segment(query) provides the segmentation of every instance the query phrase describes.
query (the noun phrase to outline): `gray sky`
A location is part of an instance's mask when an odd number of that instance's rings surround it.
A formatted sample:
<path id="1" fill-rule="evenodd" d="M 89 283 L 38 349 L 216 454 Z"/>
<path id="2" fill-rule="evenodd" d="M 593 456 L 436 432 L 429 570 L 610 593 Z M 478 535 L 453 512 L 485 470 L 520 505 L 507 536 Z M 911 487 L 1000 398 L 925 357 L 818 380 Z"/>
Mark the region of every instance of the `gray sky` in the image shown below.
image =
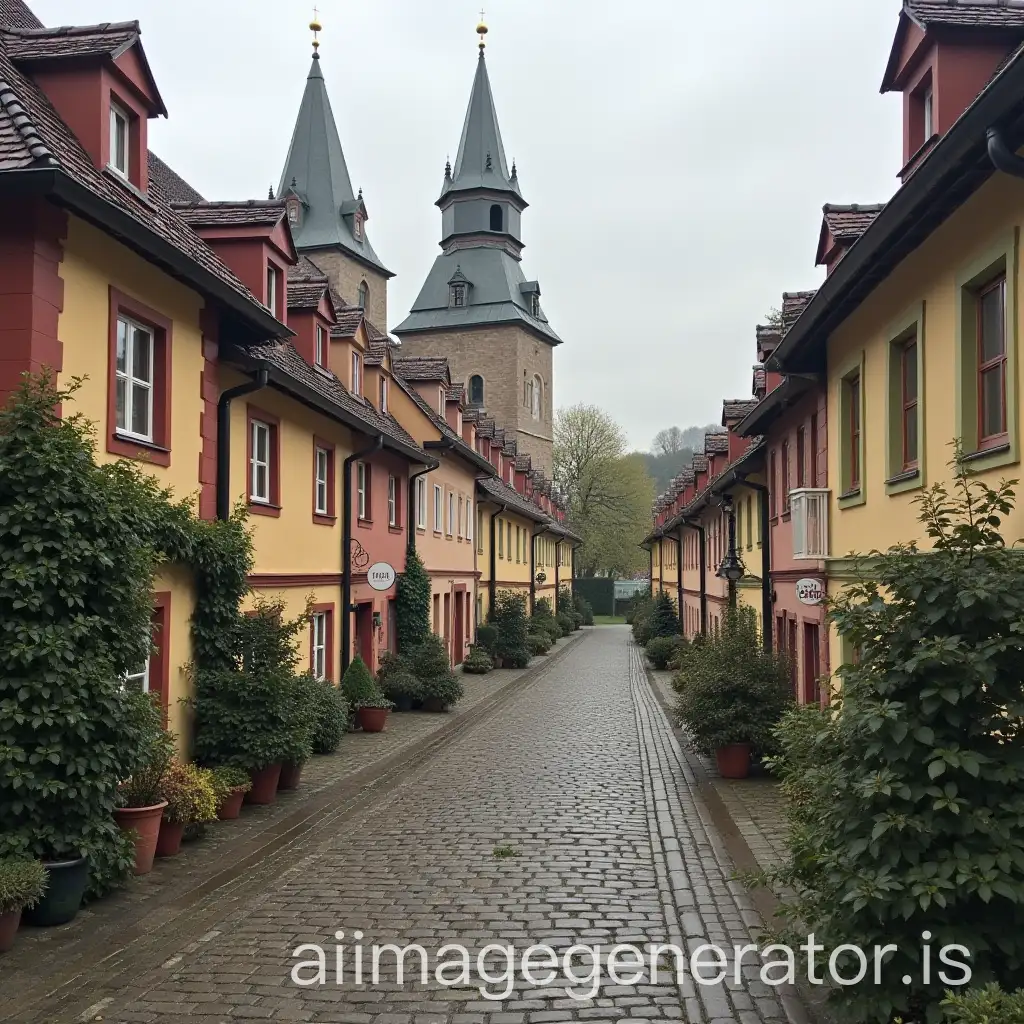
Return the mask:
<path id="1" fill-rule="evenodd" d="M 565 342 L 556 352 L 555 402 L 560 407 L 583 401 L 603 406 L 626 428 L 632 445 L 646 449 L 659 428 L 716 421 L 724 399 L 749 395 L 755 324 L 784 291 L 815 287 L 824 274 L 813 266 L 823 202 L 881 202 L 892 196 L 901 162 L 900 97 L 877 93 L 900 7 L 897 0 L 738 0 L 701 4 L 691 0 L 488 0 L 488 63 L 507 155 L 517 160 L 524 197 L 524 270 L 542 283 L 544 310 Z M 447 155 L 455 156 L 475 65 L 477 5 L 449 0 L 320 0 L 322 63 L 354 186 L 364 188 L 373 247 L 397 276 L 389 290 L 390 327 L 403 320 L 438 250 L 441 217 L 435 206 Z M 171 118 L 150 124 L 150 146 L 209 199 L 263 197 L 278 182 L 309 65 L 311 3 L 287 0 L 28 0 L 47 25 L 139 19 L 145 48 Z"/>

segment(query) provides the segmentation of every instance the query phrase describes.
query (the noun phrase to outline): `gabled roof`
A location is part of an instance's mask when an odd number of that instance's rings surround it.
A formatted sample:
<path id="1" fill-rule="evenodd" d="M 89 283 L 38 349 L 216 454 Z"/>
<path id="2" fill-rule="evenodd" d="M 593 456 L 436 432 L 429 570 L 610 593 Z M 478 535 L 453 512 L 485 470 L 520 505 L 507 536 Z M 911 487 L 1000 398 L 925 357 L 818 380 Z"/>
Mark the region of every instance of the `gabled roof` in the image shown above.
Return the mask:
<path id="1" fill-rule="evenodd" d="M 713 432 L 705 434 L 705 441 L 704 450 L 706 455 L 728 454 L 729 449 L 729 438 L 727 433 L 723 432 Z"/>
<path id="2" fill-rule="evenodd" d="M 278 200 L 294 194 L 302 200 L 304 207 L 300 225 L 294 233 L 297 248 L 308 249 L 339 247 L 389 277 L 393 275 L 383 264 L 370 243 L 364 225 L 361 238 L 355 238 L 354 218 L 363 201 L 354 192 L 317 53 L 313 58 L 277 193 Z"/>
<path id="3" fill-rule="evenodd" d="M 790 330 L 814 296 L 815 290 L 783 293 L 782 311 L 782 331 L 783 337 Z"/>
<path id="4" fill-rule="evenodd" d="M 974 27 L 1001 27 L 1024 28 L 1024 6 L 1017 0 L 904 0 L 904 11 L 923 27 L 943 25 Z"/>
<path id="5" fill-rule="evenodd" d="M 276 200 L 248 200 L 246 201 L 207 201 L 172 204 L 181 218 L 194 227 L 219 226 L 275 226 L 286 216 L 286 208 L 283 202 Z"/>
<path id="6" fill-rule="evenodd" d="M 365 310 L 358 306 L 347 306 L 343 305 L 339 307 L 336 304 L 336 321 L 331 330 L 331 338 L 351 338 L 355 336 L 359 327 L 364 321 Z M 336 295 L 331 289 L 332 298 Z"/>
<path id="7" fill-rule="evenodd" d="M 21 29 L 42 28 L 43 24 L 22 0 L 0 0 L 0 27 L 10 27 Z"/>
<path id="8" fill-rule="evenodd" d="M 709 462 L 705 455 L 701 454 L 695 454 L 692 459 L 691 466 L 694 473 L 708 472 L 709 468 Z"/>
<path id="9" fill-rule="evenodd" d="M 325 283 L 289 280 L 287 290 L 288 310 L 316 310 L 325 296 L 330 303 L 329 289 Z"/>
<path id="10" fill-rule="evenodd" d="M 757 404 L 757 399 L 752 399 L 732 400 L 724 400 L 723 407 L 722 423 L 725 425 L 731 421 L 738 421 L 748 414 Z"/>
<path id="11" fill-rule="evenodd" d="M 203 203 L 207 201 L 190 185 L 153 152 L 149 151 L 147 155 L 148 159 L 149 187 L 151 191 L 155 190 L 163 201 L 170 205 Z"/>
<path id="12" fill-rule="evenodd" d="M 554 522 L 550 516 L 539 507 L 512 487 L 496 477 L 489 477 L 478 481 L 478 488 L 488 500 L 508 507 L 508 509 L 538 523 Z"/>
<path id="13" fill-rule="evenodd" d="M 861 205 L 857 204 L 846 205 L 827 204 L 823 205 L 823 221 L 816 256 L 815 265 L 821 265 L 827 256 L 826 245 L 830 235 L 834 243 L 849 246 L 856 241 L 884 208 L 884 204 Z"/>
<path id="14" fill-rule="evenodd" d="M 393 366 L 394 372 L 408 381 L 436 381 L 443 382 L 446 386 L 450 381 L 450 372 L 447 359 L 428 357 L 406 357 L 394 360 Z"/>

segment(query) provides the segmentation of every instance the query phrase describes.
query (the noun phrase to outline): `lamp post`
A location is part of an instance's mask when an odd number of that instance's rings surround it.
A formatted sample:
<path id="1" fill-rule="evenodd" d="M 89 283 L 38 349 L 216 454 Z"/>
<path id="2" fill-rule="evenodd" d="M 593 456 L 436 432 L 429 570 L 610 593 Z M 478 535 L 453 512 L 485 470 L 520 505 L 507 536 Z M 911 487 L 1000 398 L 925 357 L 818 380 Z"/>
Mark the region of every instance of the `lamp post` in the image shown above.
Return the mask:
<path id="1" fill-rule="evenodd" d="M 735 609 L 737 605 L 737 583 L 745 575 L 745 567 L 736 550 L 736 535 L 735 512 L 732 494 L 725 494 L 723 498 L 723 508 L 727 515 L 728 529 L 728 549 L 725 557 L 716 571 L 717 576 L 726 580 L 728 585 L 728 597 L 730 609 Z"/>

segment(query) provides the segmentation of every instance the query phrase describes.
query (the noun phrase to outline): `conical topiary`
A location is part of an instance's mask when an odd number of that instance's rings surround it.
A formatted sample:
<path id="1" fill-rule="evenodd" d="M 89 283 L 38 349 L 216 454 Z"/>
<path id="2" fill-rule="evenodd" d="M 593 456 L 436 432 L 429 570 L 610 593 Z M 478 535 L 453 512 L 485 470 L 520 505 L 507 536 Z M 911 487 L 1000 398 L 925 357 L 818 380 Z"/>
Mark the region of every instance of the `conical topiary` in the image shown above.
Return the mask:
<path id="1" fill-rule="evenodd" d="M 398 650 L 406 654 L 424 642 L 431 633 L 430 620 L 431 579 L 418 553 L 413 549 L 407 554 L 405 571 L 398 577 L 396 592 L 396 618 Z"/>
<path id="2" fill-rule="evenodd" d="M 342 693 L 352 711 L 357 711 L 360 707 L 370 704 L 383 696 L 379 688 L 365 663 L 357 654 L 344 673 L 341 686 Z"/>

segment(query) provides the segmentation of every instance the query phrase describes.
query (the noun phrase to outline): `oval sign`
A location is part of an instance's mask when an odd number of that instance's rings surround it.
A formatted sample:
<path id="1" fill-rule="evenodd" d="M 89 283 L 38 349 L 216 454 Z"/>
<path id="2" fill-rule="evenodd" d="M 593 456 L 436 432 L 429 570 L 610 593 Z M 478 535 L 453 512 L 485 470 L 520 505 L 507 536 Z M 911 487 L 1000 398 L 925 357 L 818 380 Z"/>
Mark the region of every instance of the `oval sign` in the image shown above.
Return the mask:
<path id="1" fill-rule="evenodd" d="M 371 565 L 367 572 L 368 584 L 376 591 L 388 591 L 396 582 L 396 572 L 393 566 L 385 562 L 379 562 Z"/>
<path id="2" fill-rule="evenodd" d="M 824 589 L 821 581 L 809 578 L 805 578 L 797 581 L 795 585 L 796 595 L 800 602 L 809 605 L 816 605 L 821 604 L 825 596 Z"/>

